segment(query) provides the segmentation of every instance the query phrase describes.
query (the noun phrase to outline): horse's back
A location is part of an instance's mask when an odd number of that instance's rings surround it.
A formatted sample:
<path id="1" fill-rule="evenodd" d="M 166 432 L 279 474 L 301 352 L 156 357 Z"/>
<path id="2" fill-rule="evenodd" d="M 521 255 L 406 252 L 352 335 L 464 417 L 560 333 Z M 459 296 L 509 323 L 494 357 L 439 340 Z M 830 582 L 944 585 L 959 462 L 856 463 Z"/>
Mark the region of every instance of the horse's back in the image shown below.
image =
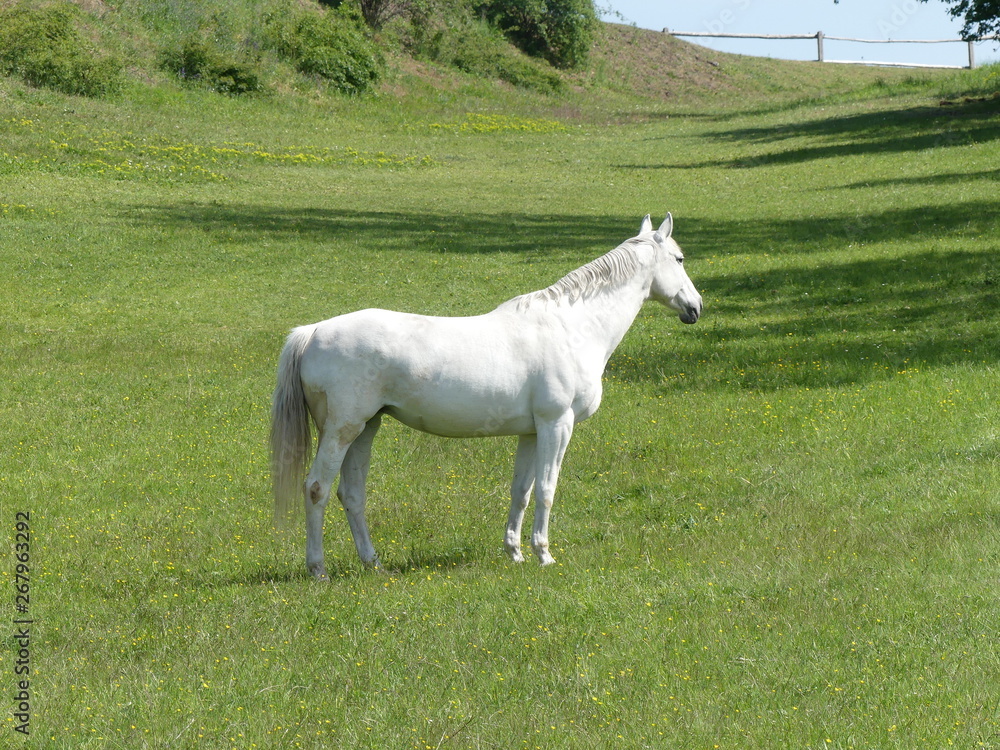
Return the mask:
<path id="1" fill-rule="evenodd" d="M 464 376 L 483 371 L 485 364 L 494 359 L 506 361 L 521 359 L 526 363 L 531 357 L 525 349 L 530 349 L 531 328 L 513 324 L 507 316 L 489 314 L 471 317 L 445 317 L 425 316 L 379 309 L 366 309 L 332 318 L 316 325 L 309 346 L 314 355 L 321 353 L 338 358 L 342 361 L 363 360 L 366 366 L 395 367 L 403 368 L 415 377 L 441 376 L 444 371 L 457 371 Z"/>

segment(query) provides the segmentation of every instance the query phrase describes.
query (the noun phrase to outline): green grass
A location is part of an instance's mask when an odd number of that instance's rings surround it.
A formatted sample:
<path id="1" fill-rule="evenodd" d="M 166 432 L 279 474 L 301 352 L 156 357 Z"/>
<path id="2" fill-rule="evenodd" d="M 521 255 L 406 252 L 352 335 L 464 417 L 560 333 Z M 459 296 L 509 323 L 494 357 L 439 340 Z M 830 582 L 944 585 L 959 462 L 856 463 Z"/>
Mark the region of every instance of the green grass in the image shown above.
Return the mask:
<path id="1" fill-rule="evenodd" d="M 339 100 L 314 91 L 244 101 L 164 84 L 93 102 L 0 81 L 0 256 L 4 270 L 1 508 L 11 552 L 0 567 L 8 629 L 13 628 L 14 513 L 31 511 L 31 744 L 14 733 L 11 709 L 0 720 L 5 743 L 32 748 L 649 747 L 998 748 L 1000 741 L 997 569 L 1000 565 L 997 210 L 1000 121 L 994 99 L 940 107 L 941 96 L 990 94 L 991 70 L 910 78 L 859 70 L 852 89 L 841 69 L 835 92 L 797 102 L 779 80 L 802 72 L 770 63 L 769 85 L 734 99 L 658 103 L 595 90 L 548 98 L 463 80 L 437 88 L 399 76 L 412 95 Z M 635 233 L 642 214 L 669 211 L 706 306 L 703 320 L 689 328 L 658 306 L 645 309 L 610 364 L 602 409 L 574 433 L 550 527 L 557 566 L 511 565 L 501 553 L 513 440 L 445 441 L 387 423 L 375 442 L 369 519 L 387 574 L 363 573 L 341 513 L 330 507 L 326 542 L 329 585 L 306 577 L 302 538 L 272 535 L 266 438 L 276 356 L 289 327 L 372 305 L 441 315 L 481 313 L 513 295 L 542 287 Z M 13 706 L 15 641 L 4 639 L 3 694 Z"/>

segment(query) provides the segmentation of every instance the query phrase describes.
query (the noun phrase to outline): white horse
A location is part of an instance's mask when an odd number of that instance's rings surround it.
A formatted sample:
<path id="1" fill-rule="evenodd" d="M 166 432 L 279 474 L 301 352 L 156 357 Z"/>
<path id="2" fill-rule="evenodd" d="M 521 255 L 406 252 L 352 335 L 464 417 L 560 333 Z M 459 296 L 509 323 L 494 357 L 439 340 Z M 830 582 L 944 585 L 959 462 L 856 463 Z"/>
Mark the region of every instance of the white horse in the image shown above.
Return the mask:
<path id="1" fill-rule="evenodd" d="M 271 450 L 276 519 L 281 522 L 304 492 L 307 531 L 306 564 L 312 575 L 324 580 L 323 517 L 334 481 L 340 475 L 338 491 L 361 561 L 367 567 L 380 567 L 365 519 L 366 485 L 372 443 L 384 413 L 415 429 L 446 437 L 519 436 L 504 547 L 514 561 L 523 562 L 520 540 L 523 515 L 534 487 L 536 503 L 531 545 L 542 566 L 554 563 L 548 544 L 548 521 L 560 467 L 575 424 L 592 415 L 600 405 L 604 367 L 646 300 L 655 299 L 676 310 L 682 323 L 696 323 L 702 311 L 702 299 L 685 272 L 681 250 L 672 238 L 671 214 L 655 232 L 647 214 L 638 235 L 599 258 L 575 270 L 548 288 L 510 299 L 487 314 L 470 317 L 432 317 L 375 309 L 359 311 L 291 330 L 280 357 L 272 409 Z M 319 438 L 316 457 L 302 485 L 311 434 L 308 414 L 316 424 Z"/>

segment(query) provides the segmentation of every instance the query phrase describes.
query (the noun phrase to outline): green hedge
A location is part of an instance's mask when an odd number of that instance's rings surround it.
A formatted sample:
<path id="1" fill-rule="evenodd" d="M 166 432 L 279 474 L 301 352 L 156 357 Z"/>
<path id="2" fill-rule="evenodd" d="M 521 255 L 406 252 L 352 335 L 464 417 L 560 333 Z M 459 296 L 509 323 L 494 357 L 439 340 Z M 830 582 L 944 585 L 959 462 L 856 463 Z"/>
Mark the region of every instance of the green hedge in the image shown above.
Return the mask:
<path id="1" fill-rule="evenodd" d="M 0 9 L 0 72 L 18 77 L 33 86 L 50 88 L 69 94 L 89 96 L 100 96 L 118 91 L 122 85 L 124 65 L 114 56 L 98 53 L 79 30 L 84 24 L 83 14 L 71 3 L 59 3 L 39 8 L 20 5 Z"/>
<path id="2" fill-rule="evenodd" d="M 183 80 L 200 82 L 221 93 L 232 95 L 255 93 L 263 90 L 264 86 L 252 63 L 242 61 L 224 52 L 216 45 L 208 41 L 191 38 L 182 42 L 178 48 L 165 51 L 161 57 L 161 65 Z"/>
<path id="3" fill-rule="evenodd" d="M 592 46 L 598 23 L 596 11 L 592 0 L 489 0 L 477 3 L 480 10 L 490 22 L 503 31 L 513 43 L 528 54 L 546 59 L 553 65 L 560 68 L 570 68 L 577 67 L 584 63 Z"/>
<path id="4" fill-rule="evenodd" d="M 466 0 L 413 0 L 410 6 L 409 22 L 401 40 L 405 48 L 416 57 L 455 67 L 471 75 L 502 80 L 520 87 L 547 92 L 559 91 L 565 87 L 562 77 L 544 61 L 531 58 L 513 49 L 501 30 L 482 19 L 482 15 Z"/>
<path id="5" fill-rule="evenodd" d="M 327 80 L 335 89 L 348 94 L 359 94 L 373 89 L 382 78 L 385 63 L 381 53 L 369 36 L 359 11 L 346 5 L 333 10 L 318 12 L 298 10 L 292 5 L 281 11 L 269 13 L 265 18 L 263 43 L 294 64 L 300 72 Z"/>

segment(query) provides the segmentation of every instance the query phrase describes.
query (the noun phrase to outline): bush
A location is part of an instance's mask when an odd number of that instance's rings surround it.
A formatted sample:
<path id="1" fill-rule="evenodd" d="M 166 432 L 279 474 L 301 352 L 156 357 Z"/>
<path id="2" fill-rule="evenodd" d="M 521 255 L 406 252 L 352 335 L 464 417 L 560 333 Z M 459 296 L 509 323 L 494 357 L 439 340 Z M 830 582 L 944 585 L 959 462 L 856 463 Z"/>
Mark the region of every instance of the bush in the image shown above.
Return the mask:
<path id="1" fill-rule="evenodd" d="M 401 41 L 414 56 L 455 67 L 471 75 L 499 79 L 520 87 L 547 92 L 559 91 L 565 86 L 561 76 L 544 62 L 530 59 L 513 49 L 501 32 L 488 24 L 472 16 L 467 5 L 462 6 L 455 0 L 425 0 L 412 3 L 408 36 Z"/>
<path id="2" fill-rule="evenodd" d="M 544 58 L 557 67 L 564 68 L 577 67 L 584 63 L 592 46 L 598 22 L 593 0 L 488 0 L 479 3 L 479 8 L 491 22 L 504 32 L 520 49 L 530 55 Z"/>
<path id="3" fill-rule="evenodd" d="M 381 80 L 384 61 L 377 48 L 365 32 L 364 23 L 359 14 L 346 5 L 337 9 L 323 12 L 293 11 L 290 6 L 286 12 L 269 14 L 265 20 L 264 43 L 295 64 L 300 72 L 322 78 L 344 94 L 359 94 L 370 90 Z"/>
<path id="4" fill-rule="evenodd" d="M 51 88 L 68 94 L 90 96 L 106 95 L 120 89 L 123 79 L 123 64 L 114 57 L 97 53 L 80 32 L 79 28 L 83 23 L 82 13 L 72 4 L 61 3 L 39 8 L 31 8 L 23 5 L 0 9 L 0 71 L 7 75 L 16 75 L 32 86 Z"/>
<path id="5" fill-rule="evenodd" d="M 474 26 L 456 38 L 449 47 L 450 64 L 465 72 L 476 76 L 499 79 L 519 87 L 546 92 L 557 92 L 565 86 L 560 76 L 548 66 L 526 58 L 510 48 L 502 37 L 498 38 L 488 28 L 480 25 L 478 29 Z"/>
<path id="6" fill-rule="evenodd" d="M 263 90 L 263 85 L 252 64 L 240 61 L 234 57 L 223 52 L 215 45 L 206 41 L 190 38 L 181 43 L 179 49 L 172 49 L 163 53 L 161 60 L 162 66 L 183 80 L 201 82 L 216 91 L 230 95 L 238 95 L 258 92 Z"/>

